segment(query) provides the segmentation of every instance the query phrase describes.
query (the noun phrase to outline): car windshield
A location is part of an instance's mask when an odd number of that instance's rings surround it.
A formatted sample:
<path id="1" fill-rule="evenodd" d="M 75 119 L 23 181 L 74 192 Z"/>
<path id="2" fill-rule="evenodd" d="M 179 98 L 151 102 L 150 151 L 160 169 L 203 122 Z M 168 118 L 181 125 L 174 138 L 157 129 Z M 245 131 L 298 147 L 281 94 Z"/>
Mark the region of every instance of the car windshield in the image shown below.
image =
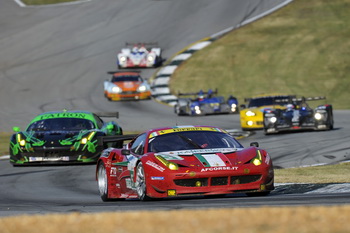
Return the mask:
<path id="1" fill-rule="evenodd" d="M 285 105 L 288 101 L 290 97 L 288 96 L 277 96 L 275 97 L 268 97 L 254 98 L 250 100 L 248 107 L 258 107 L 272 105 Z M 281 101 L 282 100 L 284 101 Z"/>
<path id="2" fill-rule="evenodd" d="M 55 118 L 51 119 L 46 119 L 34 122 L 27 128 L 27 131 L 74 131 L 87 130 L 94 129 L 95 127 L 93 122 L 89 120 L 77 118 Z"/>
<path id="3" fill-rule="evenodd" d="M 119 77 L 114 77 L 112 78 L 112 82 L 125 82 L 130 81 L 128 82 L 142 81 L 141 77 L 139 76 L 117 76 Z"/>
<path id="4" fill-rule="evenodd" d="M 157 136 L 150 139 L 148 147 L 148 152 L 156 152 L 175 151 L 180 150 L 203 149 L 226 148 L 243 148 L 243 146 L 231 136 L 225 133 L 220 132 L 204 131 L 188 131 L 184 132 L 179 132 L 166 134 Z"/>

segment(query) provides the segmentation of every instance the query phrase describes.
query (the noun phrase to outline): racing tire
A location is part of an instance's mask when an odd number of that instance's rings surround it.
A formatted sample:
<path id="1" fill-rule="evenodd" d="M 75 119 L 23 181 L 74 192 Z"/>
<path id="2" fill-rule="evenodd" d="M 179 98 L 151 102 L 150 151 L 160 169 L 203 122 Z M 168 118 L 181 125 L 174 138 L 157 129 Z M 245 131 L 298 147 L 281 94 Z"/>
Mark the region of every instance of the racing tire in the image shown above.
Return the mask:
<path id="1" fill-rule="evenodd" d="M 267 135 L 265 136 L 270 135 L 269 131 L 268 133 L 266 128 L 265 130 L 264 128 L 264 135 Z"/>
<path id="2" fill-rule="evenodd" d="M 334 121 L 332 112 L 331 112 L 328 126 L 328 130 L 333 130 L 334 128 Z"/>
<path id="3" fill-rule="evenodd" d="M 108 196 L 108 179 L 106 169 L 104 163 L 101 162 L 98 166 L 97 177 L 99 191 L 101 198 L 104 202 L 111 201 L 110 197 L 109 199 Z"/>
<path id="4" fill-rule="evenodd" d="M 143 201 L 147 201 L 151 200 L 151 198 L 147 196 L 147 188 L 145 174 L 142 162 L 141 162 L 137 165 L 136 170 L 136 179 L 135 184 L 137 193 L 139 200 Z"/>

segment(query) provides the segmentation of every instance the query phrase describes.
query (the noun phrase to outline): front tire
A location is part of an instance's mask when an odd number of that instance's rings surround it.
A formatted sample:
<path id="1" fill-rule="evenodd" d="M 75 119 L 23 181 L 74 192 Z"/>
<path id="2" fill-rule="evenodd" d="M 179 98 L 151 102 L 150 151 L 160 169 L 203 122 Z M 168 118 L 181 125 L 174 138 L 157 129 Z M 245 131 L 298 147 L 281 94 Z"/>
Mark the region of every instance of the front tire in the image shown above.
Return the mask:
<path id="1" fill-rule="evenodd" d="M 147 196 L 147 187 L 146 182 L 144 169 L 141 161 L 137 166 L 136 171 L 136 180 L 135 184 L 138 197 L 141 201 L 144 201 L 151 200 L 151 198 Z"/>
<path id="2" fill-rule="evenodd" d="M 97 176 L 98 184 L 99 191 L 101 198 L 104 202 L 112 200 L 108 198 L 108 179 L 106 169 L 103 163 L 100 163 L 98 166 L 98 172 Z"/>

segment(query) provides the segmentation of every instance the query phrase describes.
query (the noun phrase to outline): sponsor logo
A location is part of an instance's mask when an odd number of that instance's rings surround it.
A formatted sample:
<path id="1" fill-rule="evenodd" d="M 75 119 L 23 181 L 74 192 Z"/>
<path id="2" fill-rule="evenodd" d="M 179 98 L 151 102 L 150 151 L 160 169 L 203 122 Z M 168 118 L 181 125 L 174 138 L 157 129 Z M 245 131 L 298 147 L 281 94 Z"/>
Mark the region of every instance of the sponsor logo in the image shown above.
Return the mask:
<path id="1" fill-rule="evenodd" d="M 157 164 L 153 162 L 148 160 L 146 163 L 148 165 L 162 172 L 166 169 Z"/>
<path id="2" fill-rule="evenodd" d="M 202 167 L 201 172 L 206 172 L 210 171 L 208 172 L 215 171 L 237 171 L 238 169 L 238 167 L 210 167 L 208 168 L 203 168 Z"/>
<path id="3" fill-rule="evenodd" d="M 153 177 L 152 175 L 151 180 L 164 180 L 164 177 Z"/>
<path id="4" fill-rule="evenodd" d="M 42 120 L 44 119 L 57 118 L 80 118 L 84 119 L 86 118 L 86 114 L 84 113 L 74 113 L 65 112 L 61 113 L 55 113 L 47 114 L 40 116 L 41 121 Z"/>

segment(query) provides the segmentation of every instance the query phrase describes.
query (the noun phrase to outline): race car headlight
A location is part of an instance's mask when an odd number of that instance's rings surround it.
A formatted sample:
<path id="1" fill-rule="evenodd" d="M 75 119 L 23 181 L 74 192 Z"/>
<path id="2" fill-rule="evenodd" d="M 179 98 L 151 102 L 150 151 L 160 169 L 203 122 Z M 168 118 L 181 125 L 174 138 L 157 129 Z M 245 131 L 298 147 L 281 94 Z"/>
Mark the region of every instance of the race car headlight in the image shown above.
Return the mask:
<path id="1" fill-rule="evenodd" d="M 162 156 L 158 155 L 156 156 L 155 156 L 160 162 L 171 170 L 178 170 L 179 168 L 177 164 L 172 162 L 170 162 L 163 158 Z"/>
<path id="2" fill-rule="evenodd" d="M 119 87 L 117 86 L 113 86 L 115 87 L 112 87 L 111 91 L 114 93 L 121 93 L 122 91 L 123 90 Z"/>
<path id="3" fill-rule="evenodd" d="M 199 106 L 195 106 L 194 109 L 196 114 L 200 114 L 201 112 L 200 107 Z"/>
<path id="4" fill-rule="evenodd" d="M 22 140 L 21 134 L 17 134 L 17 141 L 20 145 L 21 146 L 25 146 L 26 142 L 23 138 Z"/>
<path id="5" fill-rule="evenodd" d="M 172 170 L 178 170 L 178 165 L 174 163 L 170 162 L 168 166 L 169 169 Z"/>
<path id="6" fill-rule="evenodd" d="M 269 118 L 269 120 L 271 123 L 275 123 L 277 120 L 277 118 L 276 117 L 273 117 Z"/>
<path id="7" fill-rule="evenodd" d="M 262 156 L 260 150 L 257 150 L 257 154 L 256 157 L 254 157 L 251 161 L 251 163 L 255 165 L 256 166 L 258 166 L 262 164 Z"/>
<path id="8" fill-rule="evenodd" d="M 92 139 L 96 132 L 91 132 L 87 135 L 88 136 L 81 139 L 81 144 L 85 144 Z"/>
<path id="9" fill-rule="evenodd" d="M 147 61 L 150 62 L 154 62 L 155 58 L 154 60 L 154 56 L 150 55 L 147 56 Z"/>
<path id="10" fill-rule="evenodd" d="M 316 120 L 321 120 L 323 116 L 322 115 L 322 114 L 317 112 L 317 114 L 316 112 L 314 116 Z"/>
<path id="11" fill-rule="evenodd" d="M 253 126 L 254 122 L 252 121 L 247 121 L 247 125 L 249 126 Z"/>
<path id="12" fill-rule="evenodd" d="M 235 104 L 231 104 L 231 110 L 232 112 L 236 111 L 237 105 Z"/>
<path id="13" fill-rule="evenodd" d="M 140 85 L 137 90 L 139 92 L 145 92 L 147 90 L 147 86 L 145 85 Z"/>
<path id="14" fill-rule="evenodd" d="M 126 62 L 127 58 L 125 56 L 121 56 L 119 59 L 119 61 L 123 63 Z"/>
<path id="15" fill-rule="evenodd" d="M 245 114 L 247 116 L 252 117 L 250 116 L 255 116 L 256 114 L 252 111 L 248 110 Z"/>

